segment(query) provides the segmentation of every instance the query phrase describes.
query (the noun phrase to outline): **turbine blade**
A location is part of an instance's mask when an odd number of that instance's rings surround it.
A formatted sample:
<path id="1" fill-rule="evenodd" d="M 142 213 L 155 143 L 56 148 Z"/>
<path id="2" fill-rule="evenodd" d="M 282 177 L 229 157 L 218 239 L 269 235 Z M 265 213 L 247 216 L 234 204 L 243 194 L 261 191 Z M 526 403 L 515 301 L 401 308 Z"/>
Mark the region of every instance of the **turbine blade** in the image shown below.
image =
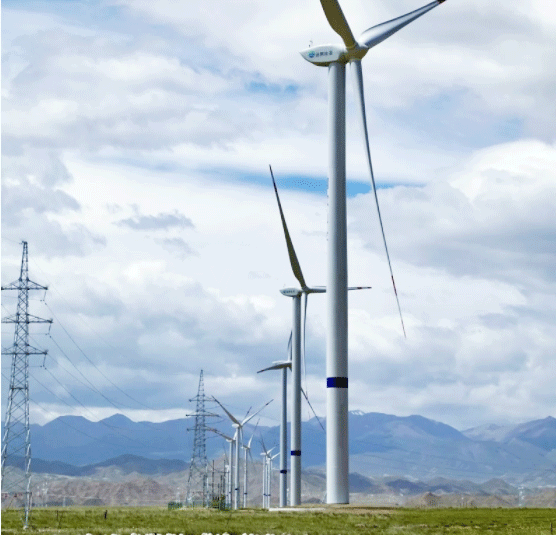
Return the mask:
<path id="1" fill-rule="evenodd" d="M 279 209 L 287 246 L 288 252 L 293 273 L 303 289 L 307 288 L 300 266 L 287 226 L 281 205 L 277 188 L 271 166 L 269 165 L 271 175 Z"/>
<path id="2" fill-rule="evenodd" d="M 291 363 L 292 362 L 289 361 L 285 362 L 280 362 L 275 364 L 271 366 L 258 371 L 257 372 L 257 373 L 261 373 L 267 371 L 281 369 L 286 367 L 291 368 Z"/>
<path id="3" fill-rule="evenodd" d="M 348 287 L 348 290 L 357 290 L 366 289 L 370 289 L 373 287 L 367 286 L 359 286 L 355 287 Z"/>
<path id="4" fill-rule="evenodd" d="M 230 437 L 227 435 L 214 428 L 208 427 L 206 429 L 215 433 L 229 441 L 232 441 L 233 439 L 234 438 Z"/>
<path id="5" fill-rule="evenodd" d="M 257 428 L 260 421 L 260 419 L 259 419 L 256 424 L 253 430 L 253 432 L 250 439 L 249 439 L 247 447 L 249 450 L 250 453 L 251 444 L 255 434 Z"/>
<path id="6" fill-rule="evenodd" d="M 444 2 L 446 0 L 436 0 L 416 10 L 386 22 L 379 24 L 368 29 L 363 32 L 360 37 L 360 42 L 368 48 L 372 48 L 389 37 L 408 24 Z"/>
<path id="7" fill-rule="evenodd" d="M 232 421 L 238 425 L 240 425 L 240 422 L 223 406 L 217 399 L 213 397 L 213 399 L 225 412 Z"/>
<path id="8" fill-rule="evenodd" d="M 321 0 L 321 4 L 327 19 L 331 27 L 342 39 L 347 49 L 349 50 L 355 47 L 357 43 L 340 6 L 338 0 Z"/>
<path id="9" fill-rule="evenodd" d="M 274 400 L 272 399 L 266 403 L 257 411 L 247 418 L 243 420 L 243 421 L 240 425 L 240 427 L 242 427 L 250 420 L 255 416 L 258 414 L 267 406 Z"/>
<path id="10" fill-rule="evenodd" d="M 292 358 L 292 337 L 293 333 L 294 332 L 290 331 L 290 335 L 288 343 L 288 359 L 291 364 Z"/>
<path id="11" fill-rule="evenodd" d="M 363 132 L 367 159 L 377 210 L 384 246 L 389 267 L 394 291 L 403 331 L 405 338 L 406 333 L 399 299 L 396 288 L 393 272 L 383 225 L 379 204 L 373 170 L 369 144 L 365 108 L 363 84 L 361 60 L 353 60 L 351 63 L 353 75 L 354 87 L 354 92 L 356 97 L 357 105 L 359 109 L 360 120 Z"/>
<path id="12" fill-rule="evenodd" d="M 322 286 L 316 286 L 309 289 L 312 290 L 317 290 L 317 291 L 313 293 L 325 293 L 326 291 L 326 287 Z M 350 290 L 370 289 L 373 287 L 367 286 L 352 286 L 347 288 Z"/>
<path id="13" fill-rule="evenodd" d="M 320 419 L 316 413 L 308 397 L 306 392 L 302 388 L 301 390 L 310 408 L 320 425 L 323 431 L 325 431 L 325 429 Z"/>

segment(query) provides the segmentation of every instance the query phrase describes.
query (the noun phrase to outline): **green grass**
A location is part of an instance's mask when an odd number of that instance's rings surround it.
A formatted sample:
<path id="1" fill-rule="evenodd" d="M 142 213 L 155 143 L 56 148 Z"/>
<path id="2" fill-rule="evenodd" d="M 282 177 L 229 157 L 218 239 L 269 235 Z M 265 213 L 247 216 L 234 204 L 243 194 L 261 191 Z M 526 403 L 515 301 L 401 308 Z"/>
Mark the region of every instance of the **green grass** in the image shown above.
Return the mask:
<path id="1" fill-rule="evenodd" d="M 556 509 L 391 509 L 347 506 L 331 508 L 325 511 L 295 512 L 270 512 L 254 509 L 235 511 L 221 511 L 199 509 L 179 510 L 151 507 L 108 508 L 108 519 L 104 519 L 104 507 L 77 507 L 33 509 L 30 530 L 23 531 L 20 512 L 16 510 L 2 510 L 2 524 L 1 533 L 7 535 L 35 532 L 57 535 L 112 534 L 124 535 L 154 533 L 162 534 L 171 533 L 190 535 L 199 535 L 204 532 L 237 534 L 250 533 L 266 534 L 319 535 L 355 534 L 400 535 L 474 534 L 549 535 L 551 522 L 556 526 Z"/>

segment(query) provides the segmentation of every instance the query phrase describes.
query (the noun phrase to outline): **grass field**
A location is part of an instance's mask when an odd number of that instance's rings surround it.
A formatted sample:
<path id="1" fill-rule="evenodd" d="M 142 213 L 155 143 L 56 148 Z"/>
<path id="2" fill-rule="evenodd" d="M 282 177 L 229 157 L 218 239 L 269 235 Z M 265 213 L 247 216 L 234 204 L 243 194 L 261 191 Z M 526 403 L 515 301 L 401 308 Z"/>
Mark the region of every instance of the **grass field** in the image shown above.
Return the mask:
<path id="1" fill-rule="evenodd" d="M 30 529 L 23 531 L 20 510 L 2 510 L 2 534 L 8 535 L 34 532 L 51 534 L 84 535 L 89 532 L 94 535 L 107 534 L 129 535 L 133 533 L 144 535 L 148 533 L 198 535 L 203 533 L 256 534 L 326 535 L 349 534 L 403 535 L 440 534 L 475 534 L 550 535 L 552 522 L 556 530 L 556 509 L 382 509 L 363 507 L 341 506 L 322 511 L 292 512 L 270 512 L 254 509 L 234 511 L 222 511 L 198 509 L 174 510 L 153 507 L 131 508 L 108 508 L 106 520 L 104 516 L 105 507 L 77 507 L 33 509 Z"/>

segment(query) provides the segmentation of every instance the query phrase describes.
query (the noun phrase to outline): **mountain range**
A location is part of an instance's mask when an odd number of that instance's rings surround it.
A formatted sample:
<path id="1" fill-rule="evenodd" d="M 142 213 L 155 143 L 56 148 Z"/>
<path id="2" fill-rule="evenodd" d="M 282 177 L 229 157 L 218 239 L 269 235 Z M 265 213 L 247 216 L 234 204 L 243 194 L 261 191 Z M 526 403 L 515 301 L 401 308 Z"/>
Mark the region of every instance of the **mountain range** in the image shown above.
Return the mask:
<path id="1" fill-rule="evenodd" d="M 459 431 L 448 425 L 416 415 L 405 417 L 376 413 L 355 412 L 349 414 L 350 452 L 350 471 L 365 477 L 403 477 L 413 480 L 441 477 L 480 482 L 500 477 L 511 484 L 556 485 L 556 418 L 550 417 L 508 427 L 490 425 Z M 147 474 L 184 470 L 191 456 L 194 432 L 186 430 L 195 424 L 192 418 L 177 419 L 159 423 L 149 422 L 134 422 L 122 415 L 118 414 L 97 422 L 76 416 L 62 416 L 44 425 L 31 424 L 34 472 L 46 472 L 70 475 L 85 475 L 115 458 L 129 470 Z M 325 433 L 322 428 L 326 423 L 315 418 L 303 423 L 302 431 L 303 465 L 317 473 L 322 473 L 325 465 Z M 212 433 L 206 432 L 206 446 L 208 459 L 219 457 L 228 450 L 225 440 Z M 279 428 L 258 426 L 255 433 L 269 448 L 278 444 Z M 210 425 L 225 433 L 231 433 L 229 422 L 223 420 Z M 258 440 L 253 440 L 253 458 L 259 459 L 261 448 Z M 254 431 L 254 427 L 247 425 L 245 434 L 246 440 Z"/>

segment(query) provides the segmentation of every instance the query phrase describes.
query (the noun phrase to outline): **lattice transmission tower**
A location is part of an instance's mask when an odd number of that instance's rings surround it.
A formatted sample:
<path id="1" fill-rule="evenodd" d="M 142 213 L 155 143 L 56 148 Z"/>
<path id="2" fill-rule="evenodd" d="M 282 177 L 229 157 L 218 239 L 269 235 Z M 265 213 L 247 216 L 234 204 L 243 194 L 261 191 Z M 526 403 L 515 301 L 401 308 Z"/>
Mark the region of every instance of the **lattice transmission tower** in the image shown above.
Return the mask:
<path id="1" fill-rule="evenodd" d="M 205 397 L 204 388 L 203 370 L 201 370 L 197 395 L 188 401 L 196 401 L 195 420 L 195 427 L 187 429 L 189 431 L 194 429 L 194 438 L 187 487 L 186 503 L 193 505 L 208 505 L 212 497 L 209 496 L 208 487 L 208 463 L 206 451 L 206 417 L 216 416 L 215 414 L 206 412 L 205 401 L 210 398 Z"/>
<path id="2" fill-rule="evenodd" d="M 29 414 L 29 356 L 34 355 L 42 355 L 46 358 L 47 350 L 41 350 L 29 345 L 29 324 L 34 323 L 52 323 L 52 320 L 45 319 L 29 314 L 29 290 L 47 290 L 47 287 L 31 281 L 28 274 L 28 244 L 24 240 L 20 275 L 20 279 L 0 289 L 18 291 L 17 310 L 15 314 L 2 319 L 2 323 L 15 323 L 14 343 L 11 348 L 2 351 L 2 355 L 12 355 L 10 381 L 1 456 L 1 470 L 2 504 L 23 506 L 23 528 L 29 527 L 29 518 L 32 502 L 30 483 L 31 448 Z"/>

